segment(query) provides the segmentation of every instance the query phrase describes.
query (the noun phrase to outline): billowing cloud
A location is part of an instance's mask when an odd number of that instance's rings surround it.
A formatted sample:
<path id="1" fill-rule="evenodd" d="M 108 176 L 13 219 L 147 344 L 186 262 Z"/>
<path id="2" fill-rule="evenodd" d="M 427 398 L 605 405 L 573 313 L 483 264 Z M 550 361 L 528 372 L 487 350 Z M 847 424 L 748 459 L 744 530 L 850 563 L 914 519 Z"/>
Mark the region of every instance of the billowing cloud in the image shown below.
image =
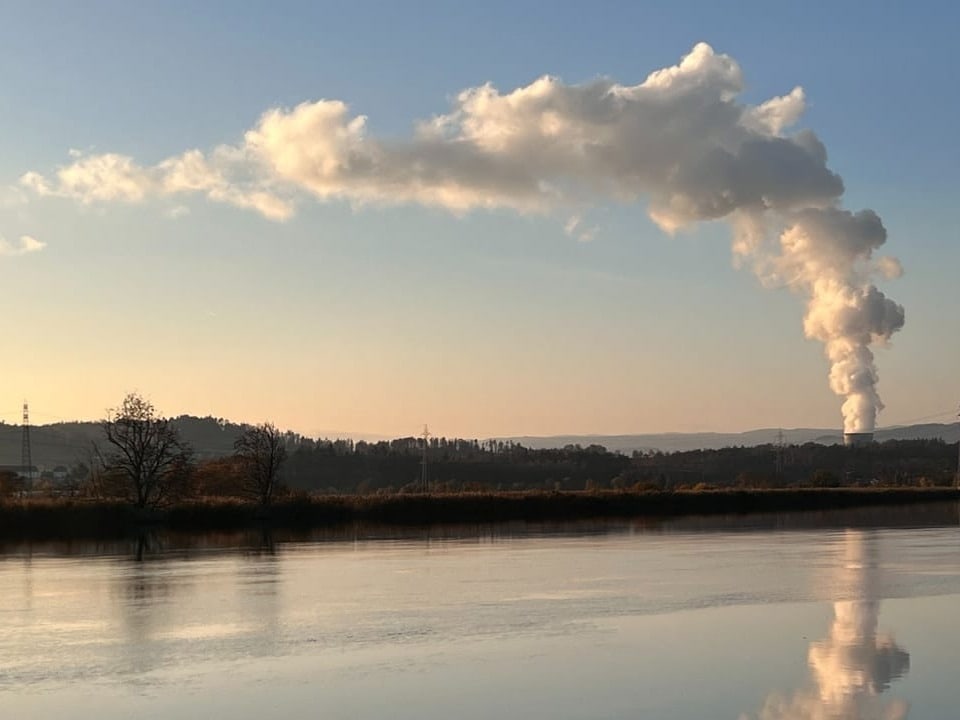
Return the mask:
<path id="1" fill-rule="evenodd" d="M 22 234 L 16 243 L 7 240 L 0 235 L 0 256 L 13 257 L 20 256 L 41 251 L 46 247 L 46 243 L 38 240 L 31 236 Z"/>
<path id="2" fill-rule="evenodd" d="M 22 184 L 40 194 L 70 197 L 85 203 L 113 201 L 138 202 L 148 197 L 200 193 L 216 200 L 254 209 L 273 219 L 285 219 L 293 210 L 288 204 L 298 193 L 359 203 L 418 203 L 460 212 L 478 208 L 510 208 L 523 212 L 542 212 L 575 204 L 650 199 L 651 218 L 669 231 L 700 220 L 723 217 L 740 208 L 788 210 L 832 204 L 844 190 L 841 179 L 827 168 L 824 147 L 811 132 L 783 135 L 801 116 L 806 101 L 801 88 L 753 107 L 737 101 L 743 88 L 742 71 L 733 60 L 701 42 L 676 66 L 654 72 L 638 85 L 622 85 L 606 78 L 575 86 L 548 75 L 506 94 L 489 84 L 461 91 L 449 112 L 418 124 L 413 137 L 398 142 L 370 137 L 365 119 L 339 100 L 322 100 L 266 111 L 239 144 L 219 147 L 206 154 L 194 149 L 149 167 L 118 154 L 85 155 L 72 151 L 73 160 L 48 177 L 31 171 L 21 178 Z"/>
<path id="3" fill-rule="evenodd" d="M 740 99 L 744 87 L 741 69 L 733 59 L 700 42 L 677 65 L 655 71 L 638 84 L 624 85 L 607 78 L 573 86 L 548 75 L 504 94 L 490 84 L 463 90 L 446 113 L 418 123 L 410 138 L 396 140 L 378 138 L 368 133 L 367 120 L 340 101 L 327 99 L 267 110 L 239 142 L 204 152 L 194 149 L 149 166 L 117 154 L 79 155 L 49 175 L 27 172 L 20 183 L 38 194 L 72 198 L 84 203 L 127 202 L 195 195 L 255 211 L 272 220 L 286 220 L 305 197 L 356 204 L 416 204 L 442 208 L 455 213 L 494 208 L 567 217 L 566 233 L 581 240 L 591 240 L 597 229 L 582 227 L 582 213 L 597 204 L 647 202 L 649 217 L 669 234 L 697 222 L 726 218 L 733 225 L 735 257 L 756 271 L 765 284 L 791 287 L 808 298 L 805 334 L 822 342 L 831 367 L 830 387 L 843 398 L 844 427 L 849 431 L 871 431 L 881 408 L 871 344 L 886 342 L 903 324 L 903 310 L 872 285 L 872 276 L 894 277 L 900 269 L 894 258 L 872 258 L 887 236 L 879 217 L 870 210 L 854 213 L 840 208 L 843 180 L 828 168 L 826 148 L 810 130 L 792 131 L 807 103 L 802 87 L 752 106 Z"/>
<path id="4" fill-rule="evenodd" d="M 58 169 L 52 179 L 31 171 L 20 178 L 21 185 L 39 195 L 70 198 L 87 205 L 108 202 L 137 203 L 156 197 L 172 197 L 195 193 L 204 195 L 211 200 L 254 210 L 271 220 L 285 220 L 293 214 L 292 205 L 269 191 L 264 180 L 255 178 L 245 183 L 241 177 L 249 172 L 248 164 L 235 158 L 231 148 L 217 148 L 209 158 L 199 151 L 191 150 L 150 167 L 141 166 L 130 157 L 116 154 L 80 155 L 73 151 L 74 162 Z M 234 171 L 234 176 L 227 179 L 229 171 Z"/>

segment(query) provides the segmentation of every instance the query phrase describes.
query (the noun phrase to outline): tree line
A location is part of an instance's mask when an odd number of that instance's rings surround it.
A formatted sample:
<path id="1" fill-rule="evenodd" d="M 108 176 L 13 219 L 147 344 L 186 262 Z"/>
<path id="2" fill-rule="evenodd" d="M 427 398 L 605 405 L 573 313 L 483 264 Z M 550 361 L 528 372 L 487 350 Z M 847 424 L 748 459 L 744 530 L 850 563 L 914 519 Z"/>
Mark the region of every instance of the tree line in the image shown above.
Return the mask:
<path id="1" fill-rule="evenodd" d="M 940 440 L 896 440 L 859 447 L 810 443 L 786 446 L 768 445 L 674 452 L 646 451 L 628 455 L 609 451 L 599 445 L 572 445 L 551 449 L 532 449 L 510 442 L 450 440 L 439 438 L 429 443 L 427 475 L 431 490 L 451 492 L 485 490 L 633 490 L 664 491 L 718 488 L 739 488 L 949 486 L 955 482 L 957 466 L 957 443 L 947 444 Z M 338 493 L 373 492 L 408 492 L 417 490 L 421 472 L 422 440 L 416 437 L 377 443 L 322 442 L 304 443 L 292 448 L 283 475 L 290 487 L 312 492 Z"/>
<path id="2" fill-rule="evenodd" d="M 143 396 L 130 394 L 101 421 L 101 439 L 92 442 L 85 461 L 73 472 L 71 490 L 77 494 L 128 502 L 138 507 L 156 507 L 191 498 L 214 497 L 242 498 L 266 507 L 287 493 L 344 494 L 538 490 L 549 491 L 600 490 L 670 491 L 683 489 L 872 486 L 947 486 L 955 481 L 957 446 L 934 440 L 893 441 L 852 448 L 811 443 L 788 446 L 767 445 L 678 452 L 636 452 L 629 456 L 595 445 L 535 450 L 510 441 L 431 438 L 426 447 L 427 467 L 423 468 L 424 439 L 409 437 L 374 442 L 307 438 L 277 429 L 272 423 L 232 427 L 231 444 L 214 432 L 222 453 L 198 455 L 183 438 L 183 418 L 164 418 Z M 16 479 L 0 476 L 0 496 L 16 491 Z M 210 422 L 194 419 L 205 428 Z"/>

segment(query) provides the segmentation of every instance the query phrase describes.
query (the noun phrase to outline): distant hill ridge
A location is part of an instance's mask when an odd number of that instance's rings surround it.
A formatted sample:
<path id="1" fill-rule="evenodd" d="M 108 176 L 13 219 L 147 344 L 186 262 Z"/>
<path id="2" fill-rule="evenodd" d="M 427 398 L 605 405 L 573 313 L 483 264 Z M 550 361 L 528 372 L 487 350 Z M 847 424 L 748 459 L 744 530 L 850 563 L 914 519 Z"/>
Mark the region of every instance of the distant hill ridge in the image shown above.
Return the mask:
<path id="1" fill-rule="evenodd" d="M 842 443 L 842 433 L 834 429 L 800 428 L 790 429 L 765 428 L 738 433 L 670 433 L 607 435 L 518 436 L 497 438 L 499 440 L 515 442 L 534 449 L 563 447 L 570 444 L 585 446 L 593 444 L 601 445 L 611 451 L 630 453 L 637 451 L 679 452 L 700 449 L 719 449 L 724 447 L 753 446 L 777 443 L 780 431 L 786 444 L 801 444 L 812 442 L 825 445 Z M 940 439 L 950 444 L 960 440 L 960 423 L 943 424 L 927 423 L 879 429 L 875 434 L 875 438 L 879 443 L 887 440 Z"/>
<path id="2" fill-rule="evenodd" d="M 89 462 L 90 453 L 93 443 L 104 441 L 101 423 L 92 421 L 31 425 L 30 430 L 32 463 L 41 468 L 50 469 L 58 465 L 70 467 L 82 462 Z M 182 436 L 200 458 L 225 456 L 232 453 L 234 441 L 243 430 L 245 425 L 211 417 L 202 418 L 185 415 L 172 419 Z M 0 465 L 19 465 L 21 460 L 22 440 L 22 426 L 0 423 Z"/>
<path id="3" fill-rule="evenodd" d="M 752 446 L 775 443 L 781 430 L 774 428 L 766 428 L 739 433 L 656 433 L 652 434 L 525 436 L 499 437 L 494 440 L 512 441 L 533 449 L 560 448 L 569 445 L 601 445 L 611 451 L 629 454 L 635 451 L 652 451 L 671 452 L 739 446 Z M 31 426 L 32 463 L 47 470 L 61 464 L 69 467 L 88 460 L 92 443 L 103 440 L 102 429 L 98 422 L 62 422 L 53 424 Z M 234 441 L 246 425 L 211 417 L 203 418 L 185 415 L 173 419 L 183 437 L 201 459 L 232 454 Z M 960 423 L 943 424 L 929 423 L 881 429 L 876 434 L 876 440 L 941 439 L 949 444 L 960 440 Z M 784 443 L 799 444 L 810 442 L 827 445 L 842 443 L 842 435 L 835 429 L 798 428 L 782 430 Z M 19 465 L 21 456 L 21 426 L 0 422 L 0 465 Z M 289 432 L 290 440 L 300 439 L 301 435 Z"/>

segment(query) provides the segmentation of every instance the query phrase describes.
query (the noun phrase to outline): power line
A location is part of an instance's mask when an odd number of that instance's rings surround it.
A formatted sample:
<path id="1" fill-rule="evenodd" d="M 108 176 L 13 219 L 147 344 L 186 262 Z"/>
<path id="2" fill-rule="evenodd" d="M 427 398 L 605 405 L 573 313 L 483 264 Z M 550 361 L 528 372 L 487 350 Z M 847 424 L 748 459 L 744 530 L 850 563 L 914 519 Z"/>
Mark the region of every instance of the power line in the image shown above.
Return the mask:
<path id="1" fill-rule="evenodd" d="M 901 426 L 908 425 L 927 420 L 931 420 L 953 415 L 956 413 L 953 409 L 949 409 L 933 414 L 909 419 L 900 422 L 894 425 L 887 425 L 876 429 L 881 430 L 894 429 Z"/>
<path id="2" fill-rule="evenodd" d="M 775 470 L 776 478 L 779 480 L 783 473 L 784 455 L 784 449 L 785 445 L 784 440 L 784 434 L 782 428 L 778 430 L 776 444 Z"/>
<path id="3" fill-rule="evenodd" d="M 25 400 L 23 404 L 22 427 L 21 465 L 25 473 L 31 473 L 32 463 L 32 457 L 30 439 L 30 427 L 28 403 Z"/>

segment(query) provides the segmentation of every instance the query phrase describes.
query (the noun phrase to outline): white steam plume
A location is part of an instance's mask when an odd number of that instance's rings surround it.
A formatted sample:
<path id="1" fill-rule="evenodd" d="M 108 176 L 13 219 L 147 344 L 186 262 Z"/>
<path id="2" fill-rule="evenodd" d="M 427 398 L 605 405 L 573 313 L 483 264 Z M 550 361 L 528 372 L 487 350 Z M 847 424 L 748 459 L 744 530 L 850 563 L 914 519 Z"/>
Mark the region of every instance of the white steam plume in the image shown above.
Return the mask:
<path id="1" fill-rule="evenodd" d="M 831 365 L 829 377 L 831 389 L 843 398 L 842 412 L 845 432 L 873 431 L 877 413 L 884 407 L 876 390 L 878 378 L 871 345 L 877 342 L 886 343 L 904 324 L 904 308 L 885 296 L 871 281 L 872 276 L 896 277 L 901 273 L 899 262 L 893 258 L 881 257 L 871 263 L 872 254 L 886 241 L 886 232 L 878 216 L 871 209 L 855 213 L 829 206 L 777 214 L 782 228 L 774 238 L 765 226 L 767 218 L 749 210 L 739 211 L 734 218 L 735 236 L 734 250 L 738 256 L 751 259 L 756 272 L 767 285 L 786 285 L 808 297 L 803 329 L 807 337 L 821 341 Z"/>
<path id="2" fill-rule="evenodd" d="M 648 201 L 650 218 L 668 233 L 700 221 L 727 218 L 734 227 L 736 256 L 754 268 L 765 283 L 790 287 L 809 298 L 804 331 L 824 344 L 831 366 L 830 387 L 842 397 L 845 431 L 871 431 L 881 408 L 871 345 L 888 340 L 903 324 L 903 310 L 872 285 L 873 276 L 891 277 L 900 270 L 895 260 L 871 257 L 885 239 L 885 230 L 873 211 L 851 213 L 840 208 L 843 181 L 828 168 L 824 144 L 809 130 L 790 131 L 806 108 L 801 87 L 754 106 L 740 101 L 743 78 L 737 62 L 700 42 L 677 65 L 653 72 L 638 85 L 621 85 L 607 78 L 572 86 L 548 75 L 504 95 L 489 84 L 461 91 L 449 112 L 418 124 L 413 136 L 405 140 L 382 140 L 368 135 L 365 116 L 352 114 L 345 103 L 328 99 L 268 110 L 239 143 L 203 152 L 193 149 L 150 166 L 117 154 L 81 155 L 48 176 L 32 171 L 21 178 L 22 185 L 38 194 L 73 198 L 83 203 L 126 202 L 200 194 L 212 200 L 254 210 L 272 220 L 287 220 L 303 196 L 361 204 L 418 203 L 460 213 L 479 208 L 509 208 L 519 212 L 559 214 L 568 219 L 567 231 L 586 241 L 596 229 L 578 232 L 583 211 L 596 203 Z"/>

